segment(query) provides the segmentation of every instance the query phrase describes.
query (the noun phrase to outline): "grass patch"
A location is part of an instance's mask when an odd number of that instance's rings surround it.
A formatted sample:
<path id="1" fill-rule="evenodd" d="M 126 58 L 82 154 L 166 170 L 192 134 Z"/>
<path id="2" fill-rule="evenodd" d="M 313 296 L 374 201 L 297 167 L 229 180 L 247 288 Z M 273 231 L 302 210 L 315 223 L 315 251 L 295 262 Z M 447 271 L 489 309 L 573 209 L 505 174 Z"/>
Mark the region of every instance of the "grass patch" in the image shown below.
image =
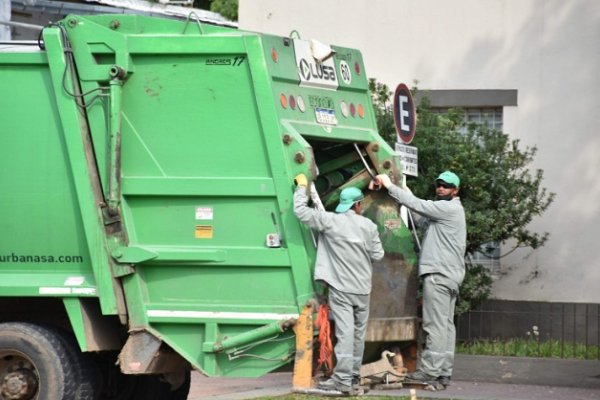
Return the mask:
<path id="1" fill-rule="evenodd" d="M 538 341 L 533 339 L 521 339 L 517 338 L 508 340 L 478 340 L 462 343 L 458 343 L 456 347 L 456 353 L 460 354 L 477 355 L 504 356 L 531 357 L 554 358 L 584 359 L 595 360 L 599 358 L 600 350 L 599 346 L 588 345 L 577 343 L 562 343 L 557 340 Z"/>
<path id="2" fill-rule="evenodd" d="M 348 397 L 329 397 L 299 394 L 288 394 L 290 395 L 273 396 L 269 396 L 257 398 L 257 400 L 309 400 L 340 399 L 348 400 L 349 399 L 359 399 L 364 400 L 365 398 L 369 400 L 410 400 L 410 396 L 370 396 Z M 431 400 L 433 399 L 419 396 L 418 399 L 421 400 Z"/>

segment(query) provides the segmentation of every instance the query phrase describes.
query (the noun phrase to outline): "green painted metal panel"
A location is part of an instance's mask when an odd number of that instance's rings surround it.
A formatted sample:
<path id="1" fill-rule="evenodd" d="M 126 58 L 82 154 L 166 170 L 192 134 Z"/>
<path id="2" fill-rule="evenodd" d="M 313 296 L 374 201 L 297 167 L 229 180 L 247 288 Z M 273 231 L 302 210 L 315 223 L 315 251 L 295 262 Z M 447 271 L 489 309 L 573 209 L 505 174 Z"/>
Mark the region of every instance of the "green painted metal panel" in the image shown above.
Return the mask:
<path id="1" fill-rule="evenodd" d="M 49 69 L 52 79 L 52 91 L 47 92 L 56 102 L 56 114 L 61 124 L 61 129 L 56 133 L 63 138 L 64 144 L 61 150 L 67 157 L 69 168 L 65 172 L 73 181 L 72 193 L 77 197 L 78 207 L 64 209 L 69 212 L 75 212 L 82 217 L 79 227 L 81 231 L 80 239 L 84 237 L 90 257 L 87 265 L 92 268 L 96 281 L 102 311 L 106 314 L 119 314 L 121 321 L 125 321 L 125 307 L 120 298 L 120 283 L 112 276 L 109 246 L 110 235 L 105 228 L 101 208 L 103 204 L 99 184 L 96 179 L 97 172 L 93 153 L 89 141 L 87 124 L 81 109 L 76 100 L 71 77 L 75 74 L 74 65 L 68 66 L 65 51 L 66 46 L 57 29 L 44 31 L 44 41 L 49 63 Z M 49 164 L 43 164 L 43 168 L 53 167 Z M 42 133 L 49 134 L 53 133 L 41 129 Z"/>
<path id="2" fill-rule="evenodd" d="M 59 26 L 45 29 L 46 50 L 0 55 L 0 88 L 16 95 L 0 98 L 2 125 L 2 187 L 8 192 L 0 197 L 11 230 L 0 243 L 0 296 L 61 296 L 84 348 L 77 296 L 98 296 L 104 315 L 119 314 L 125 329 L 143 329 L 157 336 L 198 369 L 215 376 L 259 376 L 290 361 L 296 347 L 288 324 L 321 289 L 312 282 L 316 246 L 310 231 L 293 216 L 293 176 L 302 172 L 315 179 L 321 167 L 336 179 L 321 179 L 318 186 L 325 204 L 333 206 L 342 187 L 353 184 L 364 188 L 369 179 L 352 145 L 358 142 L 375 171 L 399 175 L 400 161 L 378 135 L 362 58 L 359 51 L 335 46 L 336 55 L 320 66 L 306 57 L 307 42 L 211 26 L 130 15 L 86 17 L 68 16 Z M 400 223 L 393 202 L 378 195 L 367 196 L 366 214 L 378 223 L 388 257 L 378 267 L 377 318 L 415 316 L 416 304 L 393 308 L 395 315 L 381 313 L 400 298 L 413 296 L 415 257 L 408 229 Z M 81 255 L 77 262 L 19 263 L 7 261 L 12 254 Z M 276 248 L 266 245 L 269 235 L 280 235 L 282 244 Z M 58 289 L 41 291 L 42 278 Z M 73 49 L 73 66 L 69 62 L 68 46 Z"/>
<path id="3" fill-rule="evenodd" d="M 14 53 L 2 58 L 2 69 L 0 83 L 0 104 L 2 127 L 0 131 L 0 183 L 2 190 L 0 198 L 3 225 L 0 242 L 0 289 L 2 295 L 27 296 L 53 293 L 61 295 L 71 288 L 94 290 L 96 283 L 90 269 L 91 258 L 86 243 L 69 161 L 61 131 L 61 124 L 56 103 L 53 97 L 52 79 L 46 63 L 42 63 L 42 53 L 34 50 L 30 53 Z"/>
<path id="4" fill-rule="evenodd" d="M 63 302 L 72 326 L 73 331 L 77 340 L 81 347 L 85 349 L 88 345 L 85 333 L 85 324 L 84 317 L 80 300 L 77 298 L 64 298 Z"/>

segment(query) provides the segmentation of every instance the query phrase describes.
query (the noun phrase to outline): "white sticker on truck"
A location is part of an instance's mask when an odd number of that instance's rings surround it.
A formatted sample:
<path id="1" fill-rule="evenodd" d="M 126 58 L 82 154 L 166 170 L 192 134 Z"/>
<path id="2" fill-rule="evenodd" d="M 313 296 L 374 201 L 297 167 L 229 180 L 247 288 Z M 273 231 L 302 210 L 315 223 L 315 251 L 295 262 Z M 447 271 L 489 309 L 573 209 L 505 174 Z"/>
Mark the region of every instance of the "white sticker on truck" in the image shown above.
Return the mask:
<path id="1" fill-rule="evenodd" d="M 195 219 L 198 220 L 212 220 L 213 218 L 213 209 L 214 208 L 210 207 L 200 206 L 202 207 L 196 207 L 195 212 Z"/>
<path id="2" fill-rule="evenodd" d="M 300 86 L 316 87 L 326 89 L 337 90 L 338 86 L 338 80 L 333 57 L 331 57 L 320 63 L 316 61 L 312 54 L 310 42 L 298 39 L 294 39 L 294 47 L 295 55 L 300 81 Z"/>
<path id="3" fill-rule="evenodd" d="M 87 295 L 92 296 L 96 295 L 96 288 L 90 287 L 39 287 L 39 295 Z"/>
<path id="4" fill-rule="evenodd" d="M 80 286 L 84 283 L 85 279 L 83 276 L 75 276 L 71 277 L 67 277 L 64 283 L 64 286 Z"/>
<path id="5" fill-rule="evenodd" d="M 345 84 L 350 85 L 352 80 L 352 73 L 350 68 L 346 61 L 342 60 L 340 62 L 340 72 L 342 79 Z"/>
<path id="6" fill-rule="evenodd" d="M 206 311 L 195 311 L 173 310 L 148 310 L 147 313 L 148 317 L 169 318 L 183 318 L 206 319 L 234 319 L 257 320 L 284 320 L 298 318 L 299 314 L 260 313 L 244 312 L 228 312 Z"/>

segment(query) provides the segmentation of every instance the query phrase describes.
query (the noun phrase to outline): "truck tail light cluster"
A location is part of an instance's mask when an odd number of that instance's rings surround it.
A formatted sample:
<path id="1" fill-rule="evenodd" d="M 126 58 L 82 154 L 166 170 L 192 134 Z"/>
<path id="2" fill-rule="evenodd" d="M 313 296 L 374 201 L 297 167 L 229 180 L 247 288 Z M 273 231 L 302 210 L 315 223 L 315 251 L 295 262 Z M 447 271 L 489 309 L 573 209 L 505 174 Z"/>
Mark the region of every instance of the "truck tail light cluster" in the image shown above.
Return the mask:
<path id="1" fill-rule="evenodd" d="M 279 97 L 280 99 L 281 107 L 285 109 L 289 108 L 294 111 L 297 107 L 299 111 L 304 113 L 306 109 L 305 101 L 301 95 L 294 96 L 293 94 L 288 95 L 284 93 L 280 93 Z M 362 103 L 356 103 L 348 103 L 343 100 L 340 103 L 340 109 L 343 116 L 347 118 L 350 116 L 364 118 L 365 116 L 365 109 Z"/>
<path id="2" fill-rule="evenodd" d="M 292 110 L 296 110 L 296 106 L 302 113 L 306 111 L 305 103 L 303 97 L 299 95 L 295 96 L 291 94 L 289 96 L 284 93 L 280 93 L 280 101 L 282 108 L 287 109 L 288 107 Z"/>
<path id="3" fill-rule="evenodd" d="M 363 105 L 359 103 L 356 106 L 353 102 L 348 105 L 345 101 L 341 101 L 340 106 L 341 112 L 343 116 L 347 118 L 348 116 L 356 117 L 357 113 L 360 118 L 364 118 L 365 114 L 365 110 Z"/>

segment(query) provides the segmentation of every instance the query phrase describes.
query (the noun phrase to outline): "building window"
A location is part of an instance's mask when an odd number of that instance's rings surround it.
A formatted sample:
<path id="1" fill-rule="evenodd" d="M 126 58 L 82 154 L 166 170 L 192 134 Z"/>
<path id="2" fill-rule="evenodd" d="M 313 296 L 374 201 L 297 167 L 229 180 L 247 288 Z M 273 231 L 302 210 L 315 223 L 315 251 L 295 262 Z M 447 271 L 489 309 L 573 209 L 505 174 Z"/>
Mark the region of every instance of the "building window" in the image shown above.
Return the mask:
<path id="1" fill-rule="evenodd" d="M 465 107 L 465 118 L 467 123 L 474 123 L 486 125 L 491 128 L 502 131 L 503 125 L 503 107 L 485 108 L 475 108 Z"/>
<path id="2" fill-rule="evenodd" d="M 472 123 L 485 125 L 491 128 L 502 131 L 503 125 L 503 107 L 473 107 L 463 106 L 461 107 L 454 107 L 465 110 L 464 118 L 465 126 L 461 130 L 466 133 L 468 124 Z M 446 114 L 451 107 L 432 107 L 431 112 L 438 114 Z"/>
<path id="3" fill-rule="evenodd" d="M 481 246 L 478 251 L 476 251 L 472 254 L 471 259 L 472 263 L 476 265 L 481 265 L 489 270 L 493 276 L 497 276 L 501 273 L 500 250 L 500 242 L 490 242 Z"/>

